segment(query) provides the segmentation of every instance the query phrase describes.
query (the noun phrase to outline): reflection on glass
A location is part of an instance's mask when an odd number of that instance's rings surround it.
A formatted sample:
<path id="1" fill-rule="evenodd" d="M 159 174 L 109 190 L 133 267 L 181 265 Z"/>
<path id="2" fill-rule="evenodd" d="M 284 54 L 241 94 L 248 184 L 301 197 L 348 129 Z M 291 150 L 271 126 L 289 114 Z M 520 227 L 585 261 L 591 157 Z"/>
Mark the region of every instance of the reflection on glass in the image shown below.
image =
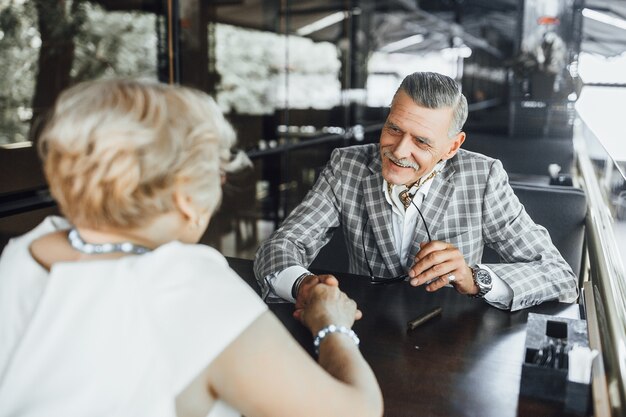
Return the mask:
<path id="1" fill-rule="evenodd" d="M 0 101 L 0 145 L 28 140 L 31 122 L 51 106 L 59 92 L 70 85 L 83 80 L 126 75 L 156 78 L 156 46 L 155 15 L 136 12 L 109 12 L 98 6 L 83 1 L 59 2 L 35 2 L 13 1 L 0 10 Z"/>
<path id="2" fill-rule="evenodd" d="M 216 48 L 216 68 L 220 76 L 220 81 L 217 87 L 217 101 L 224 112 L 253 115 L 272 114 L 277 109 L 291 108 L 296 109 L 330 109 L 339 104 L 341 87 L 339 80 L 340 63 L 336 46 L 328 42 L 314 42 L 310 39 L 296 36 L 286 37 L 282 34 L 246 29 L 224 24 L 215 24 Z"/>
<path id="3" fill-rule="evenodd" d="M 603 193 L 607 204 L 610 208 L 615 222 L 624 224 L 624 230 L 616 231 L 616 236 L 621 235 L 626 242 L 626 181 L 625 177 L 626 157 L 626 146 L 623 141 L 621 133 L 621 105 L 626 99 L 626 89 L 622 88 L 592 87 L 584 87 L 579 101 L 576 106 L 579 114 L 584 123 L 584 135 L 587 150 L 594 166 L 598 180 L 603 186 Z"/>
<path id="4" fill-rule="evenodd" d="M 582 131 L 585 147 L 593 166 L 606 207 L 610 210 L 612 221 L 613 232 L 617 245 L 621 252 L 620 254 L 622 261 L 626 260 L 626 173 L 625 169 L 626 159 L 617 162 L 609 150 L 625 146 L 614 141 L 618 135 L 609 135 L 606 130 L 594 124 L 602 121 L 601 112 L 596 111 L 587 114 L 595 114 L 596 118 L 590 117 L 584 118 L 585 113 L 580 114 L 584 124 Z M 596 132 L 603 132 L 604 136 L 598 136 Z M 620 121 L 614 120 L 614 126 Z M 617 151 L 616 154 L 622 155 Z"/>

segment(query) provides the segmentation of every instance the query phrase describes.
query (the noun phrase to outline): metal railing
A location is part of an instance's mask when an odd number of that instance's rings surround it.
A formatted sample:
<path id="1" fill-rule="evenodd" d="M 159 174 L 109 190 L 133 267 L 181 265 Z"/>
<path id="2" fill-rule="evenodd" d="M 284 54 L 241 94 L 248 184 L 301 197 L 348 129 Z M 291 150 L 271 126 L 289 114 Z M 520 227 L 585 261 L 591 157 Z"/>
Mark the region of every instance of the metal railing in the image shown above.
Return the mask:
<path id="1" fill-rule="evenodd" d="M 597 416 L 611 415 L 616 416 L 626 415 L 626 390 L 624 384 L 626 380 L 626 274 L 618 240 L 625 238 L 616 234 L 622 232 L 626 233 L 626 228 L 621 228 L 619 200 L 614 198 L 626 184 L 619 166 L 608 154 L 594 133 L 583 121 L 579 120 L 574 128 L 574 144 L 580 181 L 588 197 L 588 211 L 586 228 L 589 259 L 589 282 L 585 284 L 585 303 L 588 309 L 587 316 L 590 328 L 598 329 L 590 334 L 590 345 L 602 352 L 601 363 L 597 363 L 594 369 L 594 386 L 595 412 Z"/>
<path id="2" fill-rule="evenodd" d="M 42 187 L 40 188 L 1 195 L 0 196 L 0 218 L 6 217 L 31 211 L 43 208 L 55 206 L 56 204 L 47 187 Z"/>

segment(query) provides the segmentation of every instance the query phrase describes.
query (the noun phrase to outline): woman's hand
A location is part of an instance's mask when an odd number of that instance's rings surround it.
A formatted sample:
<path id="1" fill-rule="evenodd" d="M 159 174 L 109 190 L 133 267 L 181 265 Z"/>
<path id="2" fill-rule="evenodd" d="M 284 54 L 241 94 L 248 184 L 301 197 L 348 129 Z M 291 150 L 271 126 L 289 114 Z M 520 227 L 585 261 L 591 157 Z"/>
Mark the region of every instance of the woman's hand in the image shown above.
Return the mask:
<path id="1" fill-rule="evenodd" d="M 302 321 L 301 315 L 305 305 L 307 304 L 312 288 L 319 284 L 325 284 L 331 286 L 338 286 L 338 280 L 333 275 L 327 274 L 321 275 L 308 275 L 302 282 L 297 293 L 295 303 L 295 309 L 293 315 L 295 319 Z"/>
<path id="2" fill-rule="evenodd" d="M 333 324 L 337 326 L 344 326 L 350 329 L 354 322 L 362 317 L 361 311 L 357 309 L 356 302 L 350 298 L 335 285 L 327 285 L 319 283 L 323 285 L 316 285 L 312 288 L 300 315 L 302 322 L 311 330 L 312 334 L 316 334 L 319 330 L 328 325 Z"/>

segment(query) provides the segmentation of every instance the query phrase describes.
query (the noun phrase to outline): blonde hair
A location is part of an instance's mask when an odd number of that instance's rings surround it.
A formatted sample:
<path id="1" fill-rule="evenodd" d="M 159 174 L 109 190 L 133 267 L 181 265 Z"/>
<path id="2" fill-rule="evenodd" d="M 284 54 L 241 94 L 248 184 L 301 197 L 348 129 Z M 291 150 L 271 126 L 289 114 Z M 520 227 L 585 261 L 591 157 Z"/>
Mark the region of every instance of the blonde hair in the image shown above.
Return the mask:
<path id="1" fill-rule="evenodd" d="M 39 140 L 39 150 L 44 162 L 44 171 L 52 193 L 65 217 L 77 226 L 131 228 L 144 226 L 156 216 L 174 209 L 174 192 L 176 184 L 183 184 L 196 205 L 212 213 L 221 201 L 221 165 L 227 161 L 235 136 L 233 129 L 224 118 L 215 102 L 206 94 L 188 88 L 135 80 L 107 80 L 82 83 L 67 90 L 61 94 Z"/>

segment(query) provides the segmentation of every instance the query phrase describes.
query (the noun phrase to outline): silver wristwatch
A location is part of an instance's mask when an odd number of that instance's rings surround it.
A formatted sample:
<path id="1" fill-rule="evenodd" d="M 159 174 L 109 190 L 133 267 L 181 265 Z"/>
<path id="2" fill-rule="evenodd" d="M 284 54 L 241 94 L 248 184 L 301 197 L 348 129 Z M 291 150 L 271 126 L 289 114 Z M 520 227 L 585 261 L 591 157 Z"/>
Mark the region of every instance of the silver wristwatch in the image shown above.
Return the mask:
<path id="1" fill-rule="evenodd" d="M 477 298 L 482 298 L 491 290 L 493 285 L 492 280 L 490 273 L 486 270 L 478 267 L 471 267 L 474 282 L 479 289 L 479 293 L 471 295 L 472 297 Z"/>

